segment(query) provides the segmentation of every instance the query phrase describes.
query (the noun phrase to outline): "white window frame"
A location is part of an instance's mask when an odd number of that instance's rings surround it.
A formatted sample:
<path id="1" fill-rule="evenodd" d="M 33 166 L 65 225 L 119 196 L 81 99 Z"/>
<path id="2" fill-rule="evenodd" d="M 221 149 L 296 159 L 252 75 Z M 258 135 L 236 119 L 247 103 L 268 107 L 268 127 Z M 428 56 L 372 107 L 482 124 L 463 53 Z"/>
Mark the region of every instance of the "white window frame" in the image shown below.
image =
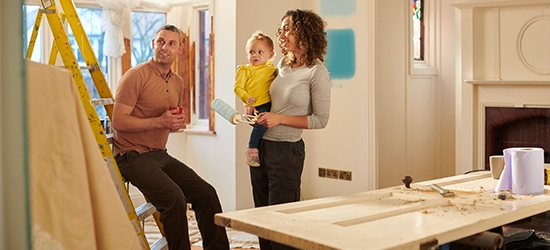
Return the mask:
<path id="1" fill-rule="evenodd" d="M 410 0 L 406 11 L 409 28 L 409 32 L 408 37 L 410 38 L 409 49 L 409 67 L 411 75 L 436 75 L 438 74 L 436 66 L 436 52 L 437 48 L 436 37 L 435 35 L 440 27 L 436 21 L 441 18 L 439 12 L 437 11 L 441 6 L 441 1 L 437 0 L 423 0 L 423 7 L 422 11 L 424 27 L 423 42 L 424 56 L 423 60 L 415 60 L 414 55 L 413 33 L 413 29 Z"/>
<path id="2" fill-rule="evenodd" d="M 209 118 L 205 119 L 199 119 L 198 112 L 200 109 L 199 95 L 200 93 L 200 75 L 197 73 L 195 75 L 195 83 L 194 95 L 196 99 L 191 101 L 195 103 L 195 107 L 191 107 L 196 111 L 192 113 L 191 121 L 191 126 L 189 129 L 197 131 L 209 131 Z M 196 41 L 195 54 L 195 72 L 198 72 L 199 72 L 200 68 L 200 60 L 199 62 L 200 54 L 200 48 L 201 44 L 199 44 L 200 28 L 200 12 L 204 10 L 210 10 L 208 5 L 193 6 L 193 18 L 194 22 L 193 26 L 194 28 L 191 33 L 191 40 Z M 193 99 L 192 95 L 190 98 Z"/>

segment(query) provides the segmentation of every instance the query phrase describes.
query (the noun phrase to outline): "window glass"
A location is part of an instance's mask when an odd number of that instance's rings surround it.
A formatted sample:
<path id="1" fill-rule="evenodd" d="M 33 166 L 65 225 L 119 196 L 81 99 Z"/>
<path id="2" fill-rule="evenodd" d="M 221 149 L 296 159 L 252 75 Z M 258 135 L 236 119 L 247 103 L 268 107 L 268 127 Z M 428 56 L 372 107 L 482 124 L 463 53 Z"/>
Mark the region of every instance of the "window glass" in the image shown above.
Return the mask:
<path id="1" fill-rule="evenodd" d="M 155 36 L 156 31 L 163 25 L 166 23 L 166 17 L 165 13 L 147 12 L 132 12 L 132 27 L 131 25 L 132 40 L 131 45 L 132 43 L 131 65 L 134 66 L 146 61 L 153 57 L 153 51 L 151 47 L 152 40 Z"/>
<path id="2" fill-rule="evenodd" d="M 24 35 L 23 40 L 25 41 L 24 50 L 24 56 L 26 56 L 30 41 L 34 28 L 35 21 L 37 16 L 37 13 L 39 9 L 39 5 L 23 5 L 23 9 Z M 42 52 L 42 33 L 43 28 L 41 28 L 36 38 L 34 47 L 32 53 L 31 60 L 37 62 L 41 62 Z"/>
<path id="3" fill-rule="evenodd" d="M 423 0 L 412 0 L 412 9 L 413 15 L 412 13 L 413 35 L 413 42 L 414 60 L 423 60 L 424 58 L 423 38 L 424 34 L 423 15 Z"/>
<path id="4" fill-rule="evenodd" d="M 107 79 L 108 69 L 108 64 L 107 57 L 103 54 L 104 34 L 100 25 L 97 25 L 97 20 L 101 19 L 101 9 L 85 8 L 76 8 L 81 24 L 85 31 L 102 71 Z M 36 5 L 23 5 L 23 11 L 25 14 L 23 17 L 24 27 L 25 53 L 27 53 L 30 39 L 33 31 L 36 18 L 40 6 Z M 38 35 L 35 41 L 35 45 L 32 52 L 31 60 L 45 63 L 48 61 L 41 58 L 43 49 L 51 51 L 51 48 L 45 48 L 41 38 L 44 31 L 51 32 L 49 25 L 44 15 L 40 26 Z M 80 66 L 86 66 L 85 62 L 79 48 L 72 30 L 68 27 L 67 34 L 76 57 Z M 99 98 L 94 83 L 88 70 L 83 70 L 82 73 L 87 87 L 92 99 Z M 103 118 L 107 116 L 105 110 L 102 106 L 98 106 L 97 109 L 99 117 Z"/>
<path id="5" fill-rule="evenodd" d="M 101 18 L 102 9 L 86 8 L 76 8 L 76 10 L 82 26 L 86 34 L 97 59 L 97 60 L 106 79 L 108 79 L 108 62 L 107 57 L 104 53 L 104 33 L 102 30 L 101 25 L 97 25 L 97 21 L 102 19 Z M 68 28 L 68 35 L 74 52 L 80 66 L 86 66 L 86 63 L 82 55 L 76 40 L 79 38 L 74 36 L 72 29 Z M 95 87 L 95 85 L 89 72 L 89 70 L 82 70 L 85 82 L 92 99 L 98 99 L 99 95 Z M 105 119 L 107 116 L 106 112 L 103 106 L 97 106 L 96 109 L 100 119 Z"/>
<path id="6" fill-rule="evenodd" d="M 210 45 L 209 41 L 210 35 L 210 26 L 211 28 L 209 10 L 206 9 L 199 11 L 199 43 L 198 74 L 199 80 L 198 93 L 198 112 L 197 116 L 199 120 L 208 120 L 210 113 L 209 107 L 210 101 L 210 74 L 209 70 L 210 58 Z"/>

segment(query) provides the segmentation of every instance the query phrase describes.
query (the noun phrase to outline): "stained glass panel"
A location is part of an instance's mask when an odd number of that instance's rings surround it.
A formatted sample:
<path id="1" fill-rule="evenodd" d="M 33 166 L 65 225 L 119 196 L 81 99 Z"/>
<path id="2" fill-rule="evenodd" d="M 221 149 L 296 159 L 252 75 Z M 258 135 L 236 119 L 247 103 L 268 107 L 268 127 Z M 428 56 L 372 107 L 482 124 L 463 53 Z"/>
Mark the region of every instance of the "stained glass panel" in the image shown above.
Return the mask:
<path id="1" fill-rule="evenodd" d="M 413 35 L 412 40 L 413 38 L 413 54 L 415 60 L 423 60 L 424 55 L 423 48 L 423 10 L 423 0 L 412 0 L 412 15 Z"/>

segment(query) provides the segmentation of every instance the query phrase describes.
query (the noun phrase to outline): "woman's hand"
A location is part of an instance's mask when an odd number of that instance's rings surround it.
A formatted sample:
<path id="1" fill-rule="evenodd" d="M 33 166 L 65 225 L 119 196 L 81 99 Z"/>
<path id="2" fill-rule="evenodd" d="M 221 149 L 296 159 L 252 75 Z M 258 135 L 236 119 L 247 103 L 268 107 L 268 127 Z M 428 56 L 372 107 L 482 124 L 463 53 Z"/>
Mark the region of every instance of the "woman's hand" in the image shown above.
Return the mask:
<path id="1" fill-rule="evenodd" d="M 282 123 L 282 121 L 284 117 L 284 115 L 272 113 L 270 112 L 263 112 L 259 114 L 259 118 L 257 122 L 257 123 L 266 127 L 269 128 L 276 126 Z"/>

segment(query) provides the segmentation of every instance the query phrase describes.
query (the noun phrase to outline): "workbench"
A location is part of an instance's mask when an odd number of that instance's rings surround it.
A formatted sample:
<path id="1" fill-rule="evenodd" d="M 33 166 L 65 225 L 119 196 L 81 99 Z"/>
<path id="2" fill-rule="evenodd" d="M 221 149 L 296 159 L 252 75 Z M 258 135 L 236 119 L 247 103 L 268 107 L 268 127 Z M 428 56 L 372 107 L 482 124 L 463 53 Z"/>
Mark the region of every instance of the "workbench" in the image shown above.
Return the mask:
<path id="1" fill-rule="evenodd" d="M 457 240 L 550 210 L 550 199 L 549 186 L 545 186 L 544 194 L 538 195 L 509 195 L 503 200 L 499 198 L 494 189 L 498 181 L 492 178 L 490 173 L 485 171 L 466 174 L 410 184 L 410 189 L 403 185 L 357 193 L 352 195 L 328 197 L 217 214 L 214 219 L 216 224 L 252 234 L 298 248 L 311 250 L 318 249 L 426 249 Z M 430 184 L 436 184 L 455 193 L 454 197 L 445 197 L 432 189 Z"/>

